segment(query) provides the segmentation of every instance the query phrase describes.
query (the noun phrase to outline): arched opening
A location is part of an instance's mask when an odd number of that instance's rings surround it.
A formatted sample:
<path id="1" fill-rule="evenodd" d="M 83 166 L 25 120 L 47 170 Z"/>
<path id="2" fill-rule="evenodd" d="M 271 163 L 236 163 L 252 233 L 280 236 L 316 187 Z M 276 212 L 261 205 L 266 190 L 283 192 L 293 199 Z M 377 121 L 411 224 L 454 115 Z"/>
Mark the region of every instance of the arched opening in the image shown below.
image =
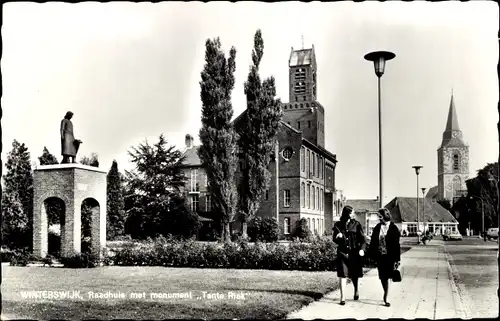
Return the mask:
<path id="1" fill-rule="evenodd" d="M 81 207 L 81 253 L 91 253 L 93 240 L 95 237 L 99 238 L 99 235 L 92 235 L 92 224 L 95 219 L 99 217 L 100 211 L 100 206 L 98 201 L 93 198 L 88 198 L 83 201 Z"/>
<path id="2" fill-rule="evenodd" d="M 47 218 L 47 229 L 48 227 L 47 236 L 47 253 L 55 257 L 60 257 L 61 251 L 64 235 L 65 226 L 66 210 L 65 202 L 61 199 L 57 197 L 50 197 L 43 201 L 43 208 L 42 210 L 46 213 L 41 213 Z"/>

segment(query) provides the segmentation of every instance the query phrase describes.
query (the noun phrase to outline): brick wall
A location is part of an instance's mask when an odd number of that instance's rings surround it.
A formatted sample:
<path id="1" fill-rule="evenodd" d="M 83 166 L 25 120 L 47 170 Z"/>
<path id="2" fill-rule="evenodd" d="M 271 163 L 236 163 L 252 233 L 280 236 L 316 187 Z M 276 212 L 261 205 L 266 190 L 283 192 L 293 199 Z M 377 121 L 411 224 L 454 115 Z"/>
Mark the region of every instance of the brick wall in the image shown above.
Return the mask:
<path id="1" fill-rule="evenodd" d="M 38 167 L 34 172 L 34 194 L 33 243 L 34 253 L 42 257 L 46 256 L 48 248 L 48 224 L 44 201 L 52 197 L 60 198 L 65 203 L 65 218 L 61 225 L 61 246 L 62 256 L 81 251 L 81 207 L 84 200 L 90 198 L 99 203 L 99 211 L 93 211 L 91 231 L 92 235 L 92 251 L 100 254 L 100 248 L 105 247 L 106 239 L 106 172 L 95 168 L 78 164 L 59 164 Z"/>

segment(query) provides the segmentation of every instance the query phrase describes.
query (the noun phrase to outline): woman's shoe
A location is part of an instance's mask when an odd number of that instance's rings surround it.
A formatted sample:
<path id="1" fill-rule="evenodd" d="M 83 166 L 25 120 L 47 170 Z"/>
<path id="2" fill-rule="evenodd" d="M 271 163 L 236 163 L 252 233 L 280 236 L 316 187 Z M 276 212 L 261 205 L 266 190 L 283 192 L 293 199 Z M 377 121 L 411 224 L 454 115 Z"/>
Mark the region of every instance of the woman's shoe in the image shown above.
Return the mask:
<path id="1" fill-rule="evenodd" d="M 355 294 L 354 296 L 354 300 L 358 300 L 359 298 L 359 294 Z"/>
<path id="2" fill-rule="evenodd" d="M 345 305 L 346 301 L 345 303 L 345 300 L 341 300 L 343 301 L 340 301 L 340 305 Z"/>
<path id="3" fill-rule="evenodd" d="M 386 307 L 390 307 L 392 305 L 388 302 L 386 302 L 384 303 Z"/>

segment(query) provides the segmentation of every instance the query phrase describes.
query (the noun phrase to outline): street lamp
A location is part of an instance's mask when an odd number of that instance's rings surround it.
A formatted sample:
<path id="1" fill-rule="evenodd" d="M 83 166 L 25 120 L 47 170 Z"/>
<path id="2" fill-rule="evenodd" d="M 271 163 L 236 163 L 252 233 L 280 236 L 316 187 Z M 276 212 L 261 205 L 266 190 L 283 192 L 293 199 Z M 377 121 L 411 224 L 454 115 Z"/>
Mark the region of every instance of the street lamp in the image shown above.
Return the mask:
<path id="1" fill-rule="evenodd" d="M 384 73 L 385 65 L 386 61 L 390 60 L 395 58 L 395 54 L 391 52 L 385 51 L 375 51 L 377 52 L 372 52 L 365 55 L 364 58 L 369 61 L 372 61 L 374 64 L 375 73 L 378 78 L 378 112 L 379 134 L 379 208 L 383 208 L 383 192 L 382 183 L 383 185 L 382 176 L 382 135 L 381 112 L 381 77 Z"/>
<path id="2" fill-rule="evenodd" d="M 484 201 L 481 197 L 472 195 L 471 194 L 470 199 L 471 199 L 475 198 L 480 200 L 481 201 L 481 205 L 482 221 L 482 225 L 481 234 L 486 242 L 485 228 L 484 223 L 485 218 L 484 215 Z"/>
<path id="3" fill-rule="evenodd" d="M 426 188 L 421 188 L 422 192 L 422 197 L 423 201 L 422 210 L 423 228 L 425 234 L 426 229 L 425 226 L 425 221 L 426 223 L 425 218 L 425 192 Z"/>
<path id="4" fill-rule="evenodd" d="M 415 171 L 417 178 L 417 205 L 416 209 L 417 219 L 417 244 L 420 244 L 419 225 L 419 178 L 420 169 L 424 167 L 422 166 L 418 166 L 416 165 L 411 167 L 415 169 Z"/>

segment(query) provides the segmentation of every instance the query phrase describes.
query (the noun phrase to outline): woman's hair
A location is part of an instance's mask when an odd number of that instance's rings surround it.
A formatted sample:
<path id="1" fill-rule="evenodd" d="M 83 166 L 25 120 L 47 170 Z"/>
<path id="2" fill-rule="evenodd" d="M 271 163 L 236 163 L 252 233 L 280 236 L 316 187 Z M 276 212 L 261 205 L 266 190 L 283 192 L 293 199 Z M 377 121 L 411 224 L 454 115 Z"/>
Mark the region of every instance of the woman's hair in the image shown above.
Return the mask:
<path id="1" fill-rule="evenodd" d="M 378 214 L 382 217 L 383 220 L 387 222 L 391 221 L 392 218 L 390 212 L 387 208 L 382 208 L 378 210 Z"/>
<path id="2" fill-rule="evenodd" d="M 347 221 L 349 219 L 350 215 L 353 211 L 353 207 L 349 205 L 347 205 L 343 207 L 340 220 L 343 221 Z"/>
<path id="3" fill-rule="evenodd" d="M 74 112 L 68 111 L 65 116 L 64 118 L 68 119 L 75 114 L 72 113 Z"/>

